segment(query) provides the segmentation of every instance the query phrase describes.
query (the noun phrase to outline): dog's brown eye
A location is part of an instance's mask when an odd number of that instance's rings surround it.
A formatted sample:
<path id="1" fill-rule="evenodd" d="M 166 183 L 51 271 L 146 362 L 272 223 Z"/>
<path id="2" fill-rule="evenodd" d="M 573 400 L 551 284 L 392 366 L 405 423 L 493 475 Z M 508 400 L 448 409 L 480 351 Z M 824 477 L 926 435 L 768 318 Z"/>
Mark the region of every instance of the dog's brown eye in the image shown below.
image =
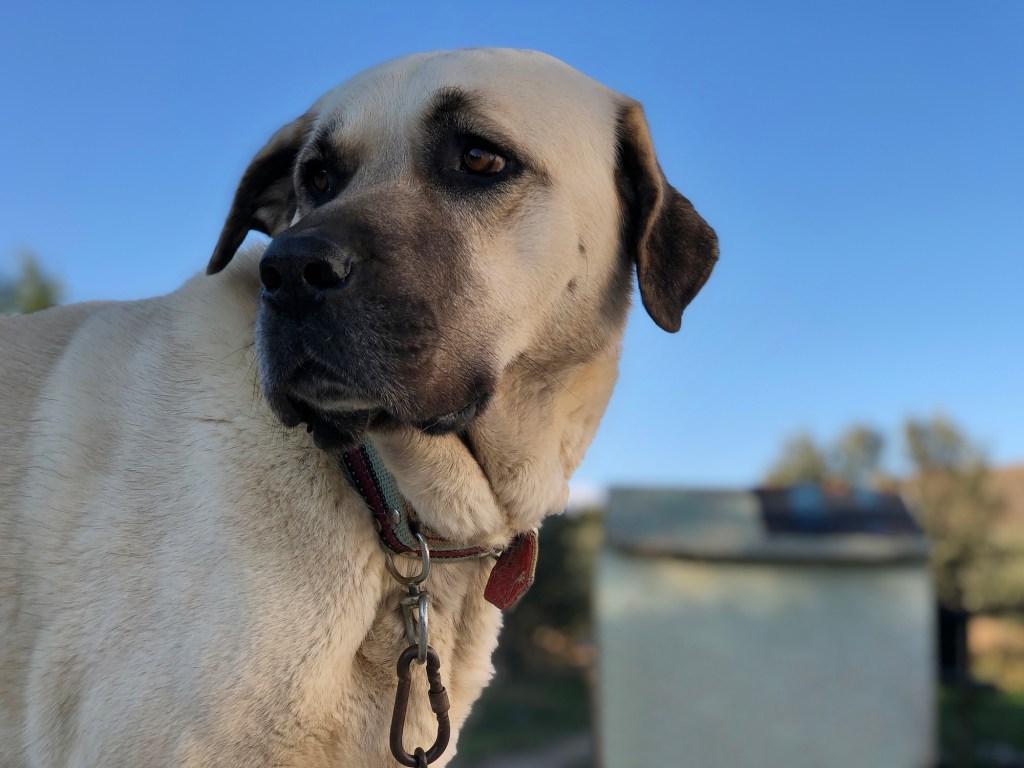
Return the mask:
<path id="1" fill-rule="evenodd" d="M 322 193 L 326 191 L 329 185 L 329 177 L 325 166 L 321 165 L 318 165 L 313 168 L 311 178 L 313 185 L 318 192 Z"/>
<path id="2" fill-rule="evenodd" d="M 481 175 L 490 176 L 498 174 L 506 167 L 507 161 L 504 157 L 496 153 L 476 146 L 467 149 L 462 156 L 462 163 L 465 170 L 470 173 Z"/>

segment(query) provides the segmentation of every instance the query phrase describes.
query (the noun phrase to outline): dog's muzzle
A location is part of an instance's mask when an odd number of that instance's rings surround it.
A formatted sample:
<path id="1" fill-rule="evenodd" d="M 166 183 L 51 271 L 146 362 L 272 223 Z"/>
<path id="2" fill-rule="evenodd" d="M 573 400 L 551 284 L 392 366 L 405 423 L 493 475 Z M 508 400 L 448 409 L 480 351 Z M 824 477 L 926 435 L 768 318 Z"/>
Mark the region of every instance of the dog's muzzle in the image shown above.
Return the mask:
<path id="1" fill-rule="evenodd" d="M 467 340 L 452 348 L 449 339 L 464 335 L 445 327 L 444 309 L 458 304 L 459 280 L 420 280 L 417 263 L 429 263 L 434 254 L 410 238 L 397 238 L 387 226 L 372 227 L 358 212 L 333 212 L 331 216 L 312 214 L 278 235 L 268 246 L 260 261 L 261 303 L 257 318 L 257 352 L 261 384 L 269 405 L 287 427 L 307 423 L 318 443 L 344 443 L 352 436 L 330 437 L 351 421 L 350 415 L 359 412 L 362 425 L 368 413 L 375 422 L 386 418 L 434 434 L 461 430 L 483 412 L 493 391 L 495 376 L 480 347 Z"/>

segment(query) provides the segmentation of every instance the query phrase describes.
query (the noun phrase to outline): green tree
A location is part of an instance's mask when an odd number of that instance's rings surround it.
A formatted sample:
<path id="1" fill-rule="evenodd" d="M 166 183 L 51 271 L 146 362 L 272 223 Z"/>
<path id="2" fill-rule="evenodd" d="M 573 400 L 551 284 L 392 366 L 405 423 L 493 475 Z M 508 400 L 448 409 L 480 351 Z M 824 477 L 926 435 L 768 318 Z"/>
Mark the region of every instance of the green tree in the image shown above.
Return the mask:
<path id="1" fill-rule="evenodd" d="M 904 440 L 911 467 L 909 479 L 897 483 L 889 478 L 881 465 L 885 442 L 881 432 L 864 425 L 854 425 L 843 432 L 831 445 L 820 445 L 808 434 L 799 434 L 786 441 L 781 456 L 765 476 L 768 485 L 788 485 L 806 483 L 901 489 L 916 512 L 931 541 L 931 568 L 939 600 L 951 610 L 1006 610 L 1024 605 L 1024 559 L 1021 555 L 1024 540 L 992 533 L 1005 504 L 993 488 L 990 468 L 983 452 L 952 421 L 940 415 L 927 419 L 908 419 L 904 426 Z"/>
<path id="2" fill-rule="evenodd" d="M 852 486 L 866 487 L 879 485 L 885 480 L 881 467 L 881 460 L 885 442 L 883 436 L 875 429 L 862 425 L 855 425 L 844 432 L 833 447 L 831 458 L 831 467 L 834 477 Z"/>
<path id="3" fill-rule="evenodd" d="M 826 451 L 817 444 L 812 436 L 802 432 L 787 439 L 781 456 L 769 471 L 765 481 L 770 485 L 792 485 L 810 483 L 820 484 L 829 481 L 829 469 Z"/>
<path id="4" fill-rule="evenodd" d="M 863 425 L 855 425 L 848 429 L 830 446 L 821 446 L 807 433 L 798 434 L 788 439 L 778 460 L 767 473 L 766 480 L 767 485 L 822 484 L 835 483 L 852 486 L 877 486 L 885 479 L 880 466 L 885 439 L 876 429 Z"/>
<path id="5" fill-rule="evenodd" d="M 62 290 L 59 282 L 44 272 L 41 268 L 36 254 L 29 249 L 21 249 L 18 255 L 20 266 L 19 274 L 13 279 L 0 278 L 0 314 L 25 314 L 49 307 L 59 302 Z"/>
<path id="6" fill-rule="evenodd" d="M 974 612 L 1004 608 L 1024 599 L 1020 551 L 1004 544 L 996 546 L 993 530 L 1005 504 L 991 486 L 991 473 L 984 453 L 944 416 L 937 415 L 928 420 L 908 419 L 904 427 L 907 452 L 915 471 L 904 487 L 930 539 L 930 564 L 932 577 L 940 603 L 949 609 L 961 612 Z M 955 766 L 975 766 L 976 693 L 970 684 L 970 674 L 963 674 L 953 687 L 954 720 L 950 732 Z"/>
<path id="7" fill-rule="evenodd" d="M 1004 509 L 1005 501 L 993 490 L 990 468 L 982 450 L 974 444 L 946 417 L 937 415 L 927 420 L 908 419 L 904 427 L 907 452 L 913 466 L 913 475 L 905 484 L 905 491 L 917 510 L 922 524 L 931 539 L 931 569 L 940 601 L 950 609 L 975 611 L 991 607 L 995 593 L 1005 595 L 1018 591 L 1003 582 L 992 565 L 1004 555 L 993 542 L 992 527 Z"/>

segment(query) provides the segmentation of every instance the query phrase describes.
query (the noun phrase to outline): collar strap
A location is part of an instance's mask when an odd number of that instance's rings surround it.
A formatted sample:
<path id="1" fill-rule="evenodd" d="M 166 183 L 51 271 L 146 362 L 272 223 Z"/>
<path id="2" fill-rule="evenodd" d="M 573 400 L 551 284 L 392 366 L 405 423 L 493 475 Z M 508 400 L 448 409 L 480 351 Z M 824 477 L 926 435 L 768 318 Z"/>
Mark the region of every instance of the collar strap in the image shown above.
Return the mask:
<path id="1" fill-rule="evenodd" d="M 395 554 L 419 555 L 420 546 L 414 533 L 420 532 L 429 544 L 431 557 L 436 559 L 457 560 L 485 557 L 496 553 L 484 547 L 465 546 L 434 535 L 419 524 L 411 505 L 401 495 L 393 478 L 385 467 L 379 455 L 369 441 L 364 441 L 360 446 L 344 454 L 342 461 L 352 485 L 366 503 L 376 527 L 382 545 Z"/>
<path id="2" fill-rule="evenodd" d="M 394 479 L 370 442 L 366 440 L 359 446 L 342 455 L 341 463 L 351 484 L 364 501 L 378 532 L 380 542 L 385 549 L 395 554 L 419 556 L 420 547 L 415 534 L 420 533 L 428 541 L 431 560 L 456 561 L 498 556 L 487 583 L 484 596 L 489 602 L 504 610 L 517 603 L 533 583 L 538 556 L 538 538 L 536 530 L 527 531 L 516 536 L 505 549 L 497 552 L 483 546 L 467 546 L 430 533 L 419 521 L 412 506 L 401 494 Z"/>

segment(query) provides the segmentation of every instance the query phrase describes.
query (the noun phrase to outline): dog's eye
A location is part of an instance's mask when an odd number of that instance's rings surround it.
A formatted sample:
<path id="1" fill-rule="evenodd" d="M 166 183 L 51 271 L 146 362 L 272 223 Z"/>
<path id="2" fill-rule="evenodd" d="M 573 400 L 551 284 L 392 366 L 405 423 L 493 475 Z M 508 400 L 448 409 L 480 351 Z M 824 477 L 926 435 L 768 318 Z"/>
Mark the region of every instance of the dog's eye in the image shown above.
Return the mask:
<path id="1" fill-rule="evenodd" d="M 314 197 L 318 203 L 324 201 L 335 192 L 337 177 L 324 161 L 312 160 L 302 165 L 301 178 L 306 188 Z"/>
<path id="2" fill-rule="evenodd" d="M 309 177 L 312 184 L 316 191 L 322 194 L 326 192 L 330 185 L 330 179 L 326 168 L 323 164 L 317 163 L 312 166 L 309 173 Z"/>
<path id="3" fill-rule="evenodd" d="M 479 146 L 471 146 L 462 153 L 462 166 L 464 171 L 472 174 L 484 176 L 493 176 L 502 172 L 507 164 L 506 158 L 499 154 Z"/>

